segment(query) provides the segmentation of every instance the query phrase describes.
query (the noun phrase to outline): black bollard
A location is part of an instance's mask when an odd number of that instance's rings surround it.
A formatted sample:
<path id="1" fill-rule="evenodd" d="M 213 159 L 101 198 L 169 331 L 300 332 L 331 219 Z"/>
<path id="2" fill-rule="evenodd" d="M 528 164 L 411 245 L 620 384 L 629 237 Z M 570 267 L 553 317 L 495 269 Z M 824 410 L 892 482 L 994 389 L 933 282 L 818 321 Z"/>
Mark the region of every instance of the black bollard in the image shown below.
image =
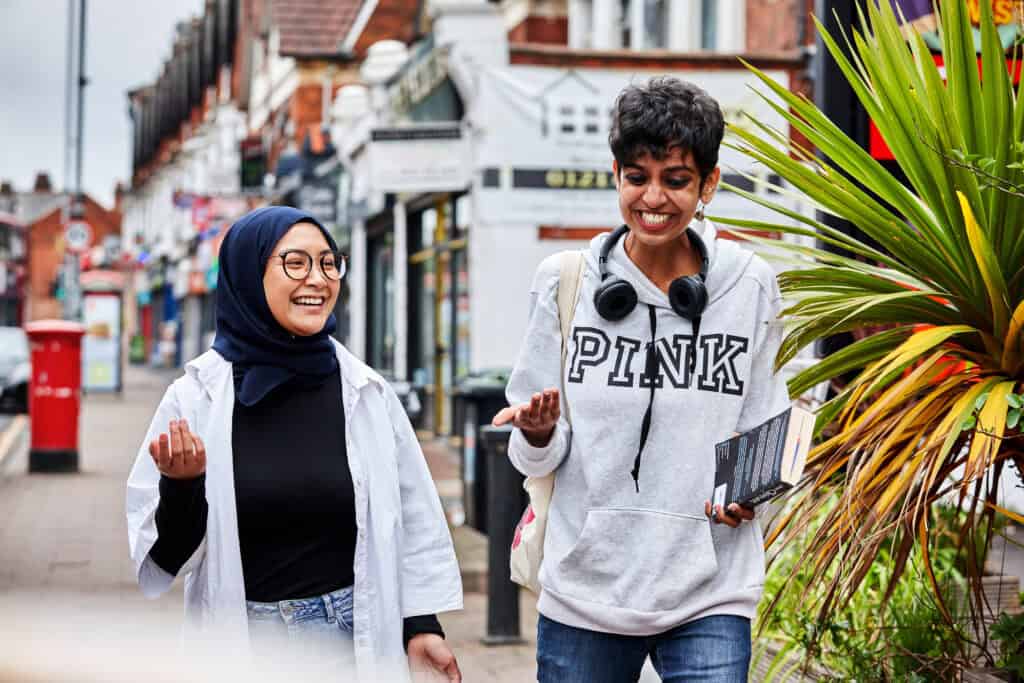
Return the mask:
<path id="1" fill-rule="evenodd" d="M 510 551 L 516 527 L 524 508 L 523 477 L 512 465 L 507 457 L 508 444 L 512 429 L 507 426 L 499 427 L 485 426 L 480 429 L 483 452 L 480 457 L 487 457 L 488 485 L 487 517 L 488 531 L 488 587 L 487 632 L 482 641 L 487 646 L 520 644 L 525 642 L 520 633 L 519 587 L 510 580 Z"/>

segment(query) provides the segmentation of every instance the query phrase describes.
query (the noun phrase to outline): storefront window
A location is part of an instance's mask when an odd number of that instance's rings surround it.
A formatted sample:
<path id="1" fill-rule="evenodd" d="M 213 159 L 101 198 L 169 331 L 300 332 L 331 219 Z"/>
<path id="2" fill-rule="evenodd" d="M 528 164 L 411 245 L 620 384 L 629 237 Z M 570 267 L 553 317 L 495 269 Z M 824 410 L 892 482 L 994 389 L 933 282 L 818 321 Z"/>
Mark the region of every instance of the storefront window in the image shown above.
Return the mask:
<path id="1" fill-rule="evenodd" d="M 370 268 L 367 312 L 369 316 L 367 328 L 369 335 L 368 344 L 370 365 L 380 372 L 387 374 L 394 374 L 394 314 L 393 232 L 389 230 L 369 242 L 368 247 Z"/>
<path id="2" fill-rule="evenodd" d="M 410 238 L 409 276 L 411 284 L 409 334 L 414 340 L 411 345 L 411 379 L 423 394 L 423 427 L 439 434 L 452 434 L 452 392 L 457 380 L 469 372 L 469 315 L 468 274 L 465 233 L 468 226 L 460 223 L 459 216 L 469 216 L 468 198 L 464 196 L 454 202 L 445 199 L 410 219 L 410 230 L 415 231 Z"/>

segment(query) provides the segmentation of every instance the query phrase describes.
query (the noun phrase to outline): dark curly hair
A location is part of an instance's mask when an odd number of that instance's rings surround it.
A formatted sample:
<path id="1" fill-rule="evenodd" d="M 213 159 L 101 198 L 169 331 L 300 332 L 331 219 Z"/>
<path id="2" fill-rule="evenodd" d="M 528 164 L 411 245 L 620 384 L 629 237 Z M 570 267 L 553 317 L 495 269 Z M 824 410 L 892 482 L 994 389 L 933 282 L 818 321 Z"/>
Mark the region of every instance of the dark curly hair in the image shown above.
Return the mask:
<path id="1" fill-rule="evenodd" d="M 655 77 L 644 85 L 631 85 L 624 89 L 616 99 L 609 139 L 611 150 L 620 167 L 633 163 L 646 152 L 659 161 L 674 147 L 680 147 L 684 154 L 691 150 L 703 182 L 717 164 L 720 145 L 724 134 L 724 118 L 717 101 L 695 84 L 672 77 Z"/>

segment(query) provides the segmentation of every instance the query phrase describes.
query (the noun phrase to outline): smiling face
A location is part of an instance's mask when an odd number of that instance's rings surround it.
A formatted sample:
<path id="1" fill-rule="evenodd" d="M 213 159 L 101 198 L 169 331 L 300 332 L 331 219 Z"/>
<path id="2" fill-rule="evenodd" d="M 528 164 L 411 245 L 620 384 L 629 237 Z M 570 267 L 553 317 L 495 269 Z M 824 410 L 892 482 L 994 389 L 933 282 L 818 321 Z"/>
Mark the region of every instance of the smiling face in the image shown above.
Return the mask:
<path id="1" fill-rule="evenodd" d="M 320 269 L 320 259 L 325 252 L 330 254 L 330 247 L 324 235 L 318 227 L 310 223 L 300 222 L 290 229 L 275 246 L 265 268 L 263 283 L 267 303 L 275 320 L 289 333 L 299 336 L 309 336 L 322 331 L 334 307 L 340 288 L 340 281 L 328 279 Z M 309 254 L 314 262 L 307 276 L 301 280 L 294 280 L 286 275 L 281 253 L 292 250 Z M 292 257 L 300 261 L 305 257 L 299 254 Z"/>
<path id="2" fill-rule="evenodd" d="M 673 147 L 659 160 L 646 152 L 631 162 L 619 167 L 618 162 L 613 163 L 621 213 L 635 240 L 646 246 L 654 247 L 672 242 L 682 235 L 693 218 L 700 200 L 707 204 L 713 196 L 721 173 L 717 167 L 705 178 L 702 187 L 698 169 L 690 150 L 684 154 L 679 147 Z"/>

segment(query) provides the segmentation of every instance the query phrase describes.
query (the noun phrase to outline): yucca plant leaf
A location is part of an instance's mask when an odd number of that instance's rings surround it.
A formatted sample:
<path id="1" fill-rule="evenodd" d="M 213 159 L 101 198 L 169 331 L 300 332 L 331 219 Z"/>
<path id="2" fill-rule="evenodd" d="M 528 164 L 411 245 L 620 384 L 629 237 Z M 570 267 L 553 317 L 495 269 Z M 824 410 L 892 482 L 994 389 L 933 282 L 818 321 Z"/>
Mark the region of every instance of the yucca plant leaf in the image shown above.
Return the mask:
<path id="1" fill-rule="evenodd" d="M 791 395 L 801 395 L 812 387 L 853 370 L 858 370 L 886 355 L 910 335 L 911 331 L 908 327 L 899 327 L 860 340 L 832 354 L 825 359 L 795 376 L 790 380 L 788 385 Z"/>
<path id="2" fill-rule="evenodd" d="M 1022 515 L 991 502 L 992 501 L 985 501 L 986 506 L 1001 515 L 1019 524 L 1024 525 L 1024 515 Z"/>
<path id="3" fill-rule="evenodd" d="M 1015 309 L 1008 325 L 1008 329 L 1003 344 L 1003 355 L 1001 361 L 1002 369 L 1012 376 L 1020 373 L 1022 358 L 1024 354 L 1024 301 L 1021 301 Z"/>
<path id="4" fill-rule="evenodd" d="M 964 477 L 965 482 L 969 482 L 983 475 L 986 469 L 992 465 L 1000 448 L 1007 421 L 1008 405 L 1007 398 L 1016 384 L 1012 381 L 1004 381 L 995 386 L 979 412 L 966 465 Z"/>
<path id="5" fill-rule="evenodd" d="M 981 3 L 981 72 L 965 3 L 943 2 L 940 13 L 944 76 L 918 33 L 905 34 L 889 0 L 868 0 L 860 11 L 861 23 L 833 37 L 815 20 L 825 46 L 894 155 L 901 174 L 897 177 L 842 131 L 810 101 L 752 67 L 767 105 L 817 150 L 819 157 L 790 140 L 789 133 L 756 120 L 747 127 L 730 127 L 729 145 L 781 178 L 772 197 L 733 188 L 737 194 L 777 213 L 779 221 L 720 218 L 734 233 L 771 252 L 788 268 L 778 278 L 785 300 L 785 334 L 775 362 L 781 367 L 822 336 L 854 331 L 860 340 L 795 375 L 788 384 L 794 395 L 855 372 L 857 376 L 817 410 L 816 442 L 807 459 L 805 475 L 768 539 L 769 544 L 807 543 L 805 566 L 817 582 L 818 615 L 824 619 L 860 586 L 882 549 L 891 549 L 886 596 L 900 579 L 915 548 L 920 554 L 925 574 L 939 601 L 930 524 L 937 501 L 951 494 L 967 509 L 964 549 L 980 557 L 992 534 L 973 534 L 990 527 L 995 512 L 978 502 L 994 500 L 1007 459 L 1022 465 L 1019 395 L 1024 393 L 1024 196 L 1024 145 L 1024 95 L 1013 88 L 990 8 Z M 870 238 L 870 245 L 792 208 L 792 200 L 851 223 Z M 767 240 L 754 230 L 798 236 L 802 242 Z M 974 566 L 965 577 L 974 589 L 980 586 L 980 570 Z M 808 246 L 806 238 L 816 238 L 825 248 Z M 811 531 L 807 519 L 820 519 Z"/>
<path id="6" fill-rule="evenodd" d="M 988 298 L 991 306 L 993 325 L 992 334 L 1000 339 L 1004 336 L 1007 324 L 1008 313 L 1006 285 L 991 243 L 985 233 L 981 229 L 965 196 L 958 193 L 962 208 L 966 225 L 968 239 L 977 260 L 977 264 L 988 291 Z"/>

